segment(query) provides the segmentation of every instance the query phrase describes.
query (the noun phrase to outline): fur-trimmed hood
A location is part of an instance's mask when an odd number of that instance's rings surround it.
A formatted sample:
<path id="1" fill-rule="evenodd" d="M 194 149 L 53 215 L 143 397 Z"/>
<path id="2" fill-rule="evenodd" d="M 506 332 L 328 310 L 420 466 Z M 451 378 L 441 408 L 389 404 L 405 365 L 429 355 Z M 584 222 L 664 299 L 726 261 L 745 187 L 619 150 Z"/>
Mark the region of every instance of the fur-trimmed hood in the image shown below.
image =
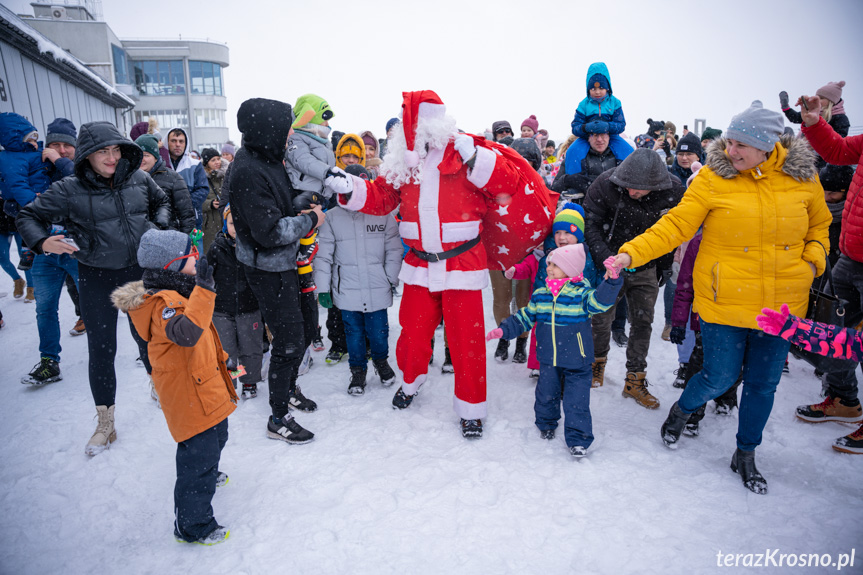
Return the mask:
<path id="1" fill-rule="evenodd" d="M 816 155 L 814 151 L 806 140 L 789 135 L 783 135 L 771 154 L 777 154 L 779 146 L 784 149 L 785 157 L 780 171 L 800 182 L 814 180 L 818 173 L 816 166 Z M 741 173 L 734 168 L 730 160 L 725 152 L 727 147 L 727 139 L 723 137 L 716 140 L 708 147 L 706 165 L 719 176 L 725 179 L 732 179 Z"/>
<path id="2" fill-rule="evenodd" d="M 144 286 L 143 280 L 130 282 L 117 288 L 112 292 L 111 297 L 114 307 L 125 313 L 132 309 L 136 308 L 143 304 L 147 292 Z"/>

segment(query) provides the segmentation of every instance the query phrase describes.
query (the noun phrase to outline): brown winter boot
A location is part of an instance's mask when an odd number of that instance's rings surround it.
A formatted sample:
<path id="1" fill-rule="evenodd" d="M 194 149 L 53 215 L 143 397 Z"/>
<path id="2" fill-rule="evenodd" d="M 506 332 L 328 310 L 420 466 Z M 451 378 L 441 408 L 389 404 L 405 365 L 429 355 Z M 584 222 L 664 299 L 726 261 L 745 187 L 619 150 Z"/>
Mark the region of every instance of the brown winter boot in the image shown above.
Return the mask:
<path id="1" fill-rule="evenodd" d="M 114 413 L 115 405 L 109 406 L 100 405 L 96 406 L 98 419 L 97 428 L 88 443 L 85 449 L 85 453 L 90 456 L 96 455 L 108 448 L 110 444 L 116 440 L 116 432 L 114 428 Z"/>
<path id="2" fill-rule="evenodd" d="M 24 296 L 24 291 L 26 284 L 26 279 L 20 278 L 13 281 L 13 296 L 15 299 L 19 299 Z"/>
<path id="3" fill-rule="evenodd" d="M 31 303 L 35 302 L 35 297 L 34 288 L 32 287 L 27 287 L 26 290 L 26 294 L 24 298 L 24 302 L 27 303 Z"/>
<path id="4" fill-rule="evenodd" d="M 627 372 L 625 382 L 625 387 L 621 394 L 625 397 L 632 397 L 639 404 L 649 409 L 656 409 L 660 406 L 660 402 L 648 390 L 648 385 L 645 372 Z"/>
<path id="5" fill-rule="evenodd" d="M 592 365 L 592 377 L 591 388 L 597 388 L 602 386 L 604 382 L 604 375 L 607 359 L 606 357 L 597 357 Z"/>

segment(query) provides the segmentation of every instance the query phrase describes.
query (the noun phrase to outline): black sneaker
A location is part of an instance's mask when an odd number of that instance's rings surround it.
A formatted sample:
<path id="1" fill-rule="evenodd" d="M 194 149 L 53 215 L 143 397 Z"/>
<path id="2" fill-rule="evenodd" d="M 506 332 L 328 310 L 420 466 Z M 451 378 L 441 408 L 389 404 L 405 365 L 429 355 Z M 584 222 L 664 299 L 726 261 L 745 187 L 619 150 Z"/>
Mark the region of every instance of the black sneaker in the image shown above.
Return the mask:
<path id="1" fill-rule="evenodd" d="M 497 348 L 494 354 L 494 358 L 499 362 L 503 362 L 507 360 L 509 356 L 508 348 L 509 344 L 509 341 L 505 339 L 500 339 L 498 343 Z"/>
<path id="2" fill-rule="evenodd" d="M 272 439 L 281 440 L 291 444 L 302 444 L 310 442 L 314 439 L 314 434 L 300 426 L 291 415 L 287 414 L 277 422 L 272 417 L 268 418 L 267 431 L 267 436 Z"/>
<path id="3" fill-rule="evenodd" d="M 578 459 L 584 458 L 587 454 L 587 448 L 578 445 L 570 447 L 570 452 L 573 458 Z"/>
<path id="4" fill-rule="evenodd" d="M 244 399 L 249 399 L 257 397 L 257 384 L 248 384 L 244 383 L 242 390 L 242 395 Z"/>
<path id="5" fill-rule="evenodd" d="M 181 538 L 175 531 L 175 540 L 179 543 L 194 543 L 209 546 L 221 543 L 228 539 L 230 535 L 230 532 L 228 528 L 221 526 L 217 526 L 216 529 L 206 536 L 194 541 L 188 541 Z"/>
<path id="6" fill-rule="evenodd" d="M 688 363 L 679 363 L 679 368 L 673 372 L 676 377 L 673 383 L 673 387 L 681 389 L 685 389 L 686 385 L 686 380 L 688 365 Z"/>
<path id="7" fill-rule="evenodd" d="M 450 373 L 454 373 L 454 368 L 452 362 L 449 347 L 448 349 L 448 345 L 445 349 L 445 356 L 444 361 L 441 368 L 441 373 L 444 374 Z"/>
<path id="8" fill-rule="evenodd" d="M 527 358 L 526 345 L 528 340 L 526 336 L 522 338 L 516 338 L 516 345 L 512 361 L 516 363 L 522 364 L 527 362 Z"/>
<path id="9" fill-rule="evenodd" d="M 325 358 L 325 362 L 329 365 L 334 365 L 340 362 L 347 352 L 340 351 L 332 348 Z"/>
<path id="10" fill-rule="evenodd" d="M 481 438 L 483 431 L 482 423 L 480 419 L 470 419 L 472 420 L 461 419 L 460 422 L 463 437 L 471 439 Z"/>
<path id="11" fill-rule="evenodd" d="M 58 362 L 46 357 L 42 357 L 39 363 L 35 365 L 31 372 L 20 380 L 22 384 L 26 384 L 38 386 L 62 380 L 62 376 L 60 370 Z"/>
<path id="12" fill-rule="evenodd" d="M 216 483 L 216 487 L 222 487 L 226 485 L 229 481 L 229 477 L 226 473 L 219 471 L 217 475 Z"/>
<path id="13" fill-rule="evenodd" d="M 626 347 L 628 343 L 628 337 L 624 330 L 612 330 L 612 338 L 615 343 L 620 347 Z"/>
<path id="14" fill-rule="evenodd" d="M 416 394 L 410 395 L 405 394 L 401 386 L 397 391 L 392 401 L 393 407 L 399 409 L 405 409 L 410 406 L 412 402 L 416 396 Z"/>
<path id="15" fill-rule="evenodd" d="M 35 256 L 35 252 L 28 249 L 24 248 L 21 253 L 17 267 L 18 270 L 24 271 L 28 271 L 32 269 L 33 264 Z"/>
<path id="16" fill-rule="evenodd" d="M 790 372 L 789 364 L 787 358 L 782 369 L 782 374 L 789 374 Z"/>
<path id="17" fill-rule="evenodd" d="M 555 431 L 554 429 L 551 429 L 547 430 L 541 430 L 540 435 L 542 439 L 546 440 L 550 440 L 554 439 L 555 435 Z"/>
<path id="18" fill-rule="evenodd" d="M 299 385 L 295 385 L 289 392 L 289 405 L 294 408 L 307 413 L 314 412 L 317 408 L 317 404 L 304 396 Z"/>
<path id="19" fill-rule="evenodd" d="M 350 369 L 351 373 L 351 377 L 347 393 L 351 395 L 363 395 L 365 390 L 367 369 L 363 367 L 358 367 L 352 366 Z"/>
<path id="20" fill-rule="evenodd" d="M 386 358 L 379 360 L 374 360 L 373 363 L 374 369 L 378 376 L 380 377 L 382 385 L 386 386 L 390 386 L 396 381 L 396 374 L 389 364 Z"/>
<path id="21" fill-rule="evenodd" d="M 317 329 L 316 334 L 313 339 L 312 346 L 313 350 L 317 352 L 323 351 L 325 348 L 322 338 L 321 331 L 321 326 L 318 326 Z"/>

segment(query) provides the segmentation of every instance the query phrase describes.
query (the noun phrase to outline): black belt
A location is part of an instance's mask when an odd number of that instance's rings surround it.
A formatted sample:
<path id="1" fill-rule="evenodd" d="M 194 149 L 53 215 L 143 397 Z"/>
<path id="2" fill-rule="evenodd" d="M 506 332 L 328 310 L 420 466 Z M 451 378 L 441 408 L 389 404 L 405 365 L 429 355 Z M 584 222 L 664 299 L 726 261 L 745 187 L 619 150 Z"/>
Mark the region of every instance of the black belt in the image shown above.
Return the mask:
<path id="1" fill-rule="evenodd" d="M 431 253 L 417 250 L 412 247 L 410 248 L 412 253 L 421 259 L 427 262 L 436 262 L 445 260 L 457 256 L 470 250 L 480 242 L 480 237 L 475 238 L 463 243 L 452 249 L 444 252 L 436 253 Z"/>

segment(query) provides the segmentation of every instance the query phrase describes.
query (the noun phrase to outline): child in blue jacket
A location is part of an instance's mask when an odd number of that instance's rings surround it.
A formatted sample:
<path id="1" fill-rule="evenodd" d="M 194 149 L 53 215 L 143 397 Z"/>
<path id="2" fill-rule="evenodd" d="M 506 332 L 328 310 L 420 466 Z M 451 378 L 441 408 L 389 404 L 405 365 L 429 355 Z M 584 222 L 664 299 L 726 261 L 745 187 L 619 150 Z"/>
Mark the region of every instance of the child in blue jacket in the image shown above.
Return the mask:
<path id="1" fill-rule="evenodd" d="M 48 172 L 52 164 L 42 159 L 42 143 L 38 141 L 38 133 L 35 127 L 24 117 L 14 113 L 0 113 L 0 144 L 4 149 L 0 154 L 0 195 L 4 200 L 3 209 L 10 217 L 16 217 L 19 209 L 33 201 L 37 195 L 47 190 L 52 182 Z M 33 287 L 29 271 L 32 266 L 34 254 L 31 250 L 25 248 L 20 251 L 19 269 L 27 271 L 27 285 Z"/>
<path id="2" fill-rule="evenodd" d="M 586 89 L 588 94 L 578 105 L 574 119 L 571 125 L 573 134 L 579 138 L 568 148 L 565 160 L 566 173 L 570 175 L 580 173 L 582 160 L 586 157 L 590 148 L 587 137 L 594 133 L 608 133 L 610 137 L 609 146 L 617 159 L 622 161 L 634 150 L 620 135 L 625 129 L 626 124 L 620 99 L 613 97 L 609 71 L 603 62 L 597 62 L 590 65 L 587 74 Z"/>
<path id="3" fill-rule="evenodd" d="M 547 277 L 545 285 L 534 292 L 527 307 L 520 310 L 487 335 L 487 341 L 500 338 L 513 339 L 536 324 L 537 353 L 540 364 L 540 372 L 535 394 L 535 421 L 543 439 L 553 440 L 560 416 L 561 398 L 563 405 L 566 444 L 574 458 L 584 457 L 593 440 L 592 423 L 589 407 L 592 371 L 591 367 L 594 360 L 593 341 L 590 318 L 611 308 L 614 304 L 623 281 L 610 266 L 611 258 L 606 262 L 607 278 L 594 290 L 582 279 L 586 255 L 583 243 L 556 248 L 547 257 Z"/>

